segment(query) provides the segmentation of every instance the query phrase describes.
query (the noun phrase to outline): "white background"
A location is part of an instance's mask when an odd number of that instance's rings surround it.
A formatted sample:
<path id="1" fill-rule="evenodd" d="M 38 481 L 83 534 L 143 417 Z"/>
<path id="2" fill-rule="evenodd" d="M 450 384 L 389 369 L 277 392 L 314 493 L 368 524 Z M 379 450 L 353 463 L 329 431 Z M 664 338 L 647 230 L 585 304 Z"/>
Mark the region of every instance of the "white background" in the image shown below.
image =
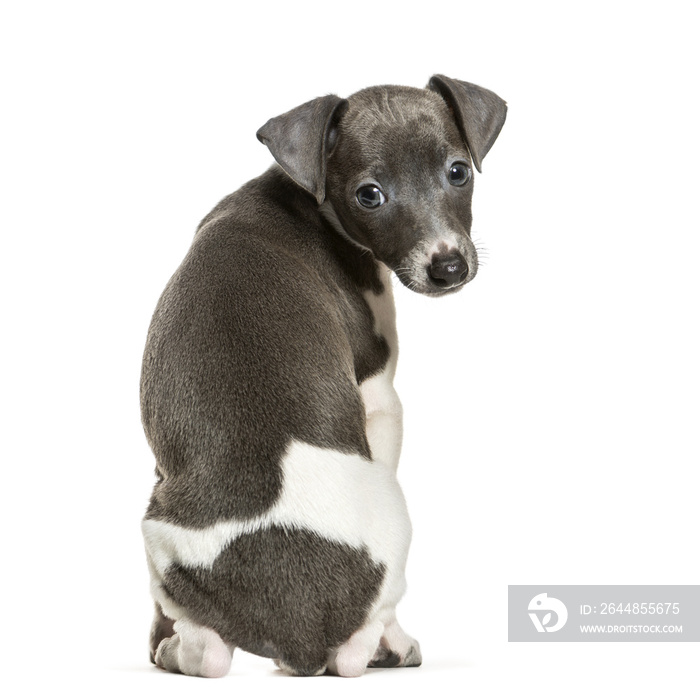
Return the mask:
<path id="1" fill-rule="evenodd" d="M 4 4 L 0 21 L 2 72 L 2 471 L 2 687 L 23 698 L 64 691 L 75 697 L 533 697 L 697 697 L 700 644 L 507 644 L 507 584 L 700 584 L 698 553 L 700 227 L 698 223 L 698 50 L 691 2 L 432 2 L 426 3 L 60 2 Z M 267 661 L 236 652 L 230 677 L 211 682 L 159 673 L 148 664 L 146 643 L 151 611 L 139 526 L 153 479 L 153 460 L 139 424 L 138 379 L 147 326 L 158 296 L 189 246 L 196 224 L 220 198 L 267 168 L 272 158 L 254 134 L 267 119 L 316 96 L 385 83 L 423 86 L 434 72 L 487 86 L 509 101 L 508 120 L 475 185 L 474 234 L 491 254 L 475 281 L 455 297 L 432 301 L 397 287 L 401 356 L 397 380 L 407 424 L 401 475 L 416 531 L 409 566 L 409 591 L 400 609 L 404 625 L 423 644 L 423 668 L 372 672 L 357 680 L 286 678 Z"/>

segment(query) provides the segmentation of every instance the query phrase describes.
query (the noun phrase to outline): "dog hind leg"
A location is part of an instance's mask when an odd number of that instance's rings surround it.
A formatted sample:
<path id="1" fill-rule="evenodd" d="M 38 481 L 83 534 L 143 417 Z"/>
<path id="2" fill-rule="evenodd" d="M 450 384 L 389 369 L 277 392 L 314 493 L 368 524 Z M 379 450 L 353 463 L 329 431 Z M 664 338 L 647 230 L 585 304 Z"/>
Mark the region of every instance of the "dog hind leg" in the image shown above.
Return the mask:
<path id="1" fill-rule="evenodd" d="M 173 636 L 174 632 L 173 626 L 175 622 L 164 615 L 161 605 L 155 602 L 155 613 L 150 634 L 150 659 L 153 664 L 156 663 L 155 659 L 156 651 L 161 641 L 166 638 Z"/>
<path id="2" fill-rule="evenodd" d="M 345 677 L 357 677 L 362 675 L 373 657 L 379 643 L 383 628 L 383 624 L 376 620 L 366 625 L 357 631 L 330 656 L 328 666 L 328 672 Z"/>
<path id="3" fill-rule="evenodd" d="M 410 667 L 421 666 L 422 660 L 420 646 L 416 640 L 407 635 L 395 619 L 386 625 L 382 634 L 379 646 L 369 664 L 370 667 L 380 667 L 384 668 L 395 667 Z"/>
<path id="4" fill-rule="evenodd" d="M 155 654 L 155 663 L 163 669 L 188 675 L 214 678 L 225 676 L 230 668 L 234 646 L 224 642 L 214 630 L 204 627 L 186 619 L 175 621 L 173 627 L 174 635 L 161 639 Z"/>

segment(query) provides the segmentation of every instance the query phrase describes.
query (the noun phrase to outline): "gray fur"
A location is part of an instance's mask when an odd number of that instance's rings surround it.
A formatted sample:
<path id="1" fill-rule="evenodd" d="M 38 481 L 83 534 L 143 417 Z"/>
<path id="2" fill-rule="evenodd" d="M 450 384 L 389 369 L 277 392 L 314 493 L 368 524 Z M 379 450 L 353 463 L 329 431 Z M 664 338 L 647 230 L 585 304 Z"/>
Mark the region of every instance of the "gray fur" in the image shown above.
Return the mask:
<path id="1" fill-rule="evenodd" d="M 478 261 L 470 236 L 473 180 L 457 188 L 446 179 L 451 162 L 480 165 L 505 119 L 505 103 L 494 94 L 470 84 L 435 75 L 428 90 L 394 86 L 367 88 L 344 100 L 334 95 L 318 98 L 269 121 L 257 132 L 279 163 L 220 202 L 200 224 L 191 247 L 160 298 L 149 329 L 141 380 L 141 407 L 144 429 L 155 456 L 157 479 L 145 518 L 199 530 L 225 520 L 253 518 L 267 513 L 283 492 L 281 459 L 292 440 L 372 459 L 359 385 L 386 367 L 390 354 L 388 341 L 376 332 L 374 318 L 365 296 L 384 291 L 377 261 L 387 264 L 410 289 L 437 296 L 459 290 L 477 273 Z M 227 644 L 278 658 L 281 665 L 299 674 L 315 674 L 324 669 L 329 653 L 362 626 L 383 582 L 384 572 L 366 551 L 326 540 L 308 531 L 271 527 L 236 539 L 222 551 L 211 569 L 172 565 L 165 574 L 164 590 L 196 623 L 214 630 Z M 172 622 L 157 608 L 151 638 L 152 656 L 161 644 L 161 665 L 176 669 L 177 647 Z M 358 186 L 374 183 L 386 193 L 386 202 L 376 210 L 362 209 L 356 197 Z M 394 650 L 380 650 L 375 665 L 420 664 L 420 652 L 400 658 Z M 439 238 L 449 230 L 452 250 Z"/>
<path id="2" fill-rule="evenodd" d="M 278 163 L 295 182 L 314 195 L 319 205 L 325 200 L 326 161 L 337 136 L 336 124 L 348 105 L 347 101 L 334 95 L 330 95 L 306 103 L 278 117 L 269 120 L 257 133 L 258 139 L 268 147 Z"/>
<path id="3" fill-rule="evenodd" d="M 339 125 L 340 136 L 327 164 L 327 183 L 328 199 L 342 227 L 353 240 L 372 251 L 375 257 L 397 272 L 399 279 L 410 288 L 423 294 L 438 295 L 457 290 L 474 278 L 478 269 L 476 250 L 470 238 L 473 179 L 463 187 L 453 187 L 446 180 L 445 173 L 452 162 L 471 163 L 470 151 L 451 108 L 437 91 L 395 86 L 379 86 L 363 90 L 348 98 L 349 105 Z M 438 239 L 445 229 L 459 233 L 457 252 L 469 263 L 469 273 L 462 284 L 447 289 L 436 286 L 426 273 L 421 242 Z M 376 210 L 362 210 L 356 206 L 355 191 L 361 183 L 377 183 L 386 193 L 388 202 Z M 476 93 L 483 89 L 472 86 Z"/>
<path id="4" fill-rule="evenodd" d="M 309 532 L 272 528 L 238 538 L 222 552 L 211 571 L 172 566 L 163 583 L 171 599 L 187 608 L 192 619 L 197 623 L 216 630 L 224 641 L 251 653 L 276 658 L 299 675 L 314 675 L 325 666 L 329 649 L 340 645 L 362 624 L 383 580 L 383 568 L 372 563 L 366 552 L 331 542 Z"/>
<path id="5" fill-rule="evenodd" d="M 158 479 L 146 516 L 191 527 L 204 527 L 223 519 L 252 517 L 262 514 L 274 503 L 281 489 L 280 459 L 291 439 L 370 457 L 358 383 L 382 369 L 389 354 L 385 340 L 374 333 L 374 321 L 361 292 L 382 289 L 372 259 L 356 254 L 351 244 L 334 233 L 302 190 L 276 166 L 223 201 L 201 225 L 188 254 L 161 296 L 149 330 L 142 375 L 142 420 L 156 458 Z"/>
<path id="6" fill-rule="evenodd" d="M 452 79 L 442 75 L 434 75 L 429 82 L 428 87 L 440 93 L 452 109 L 463 137 L 468 145 L 477 170 L 481 173 L 481 163 L 498 136 L 505 122 L 507 110 L 506 103 L 493 92 L 466 82 Z"/>

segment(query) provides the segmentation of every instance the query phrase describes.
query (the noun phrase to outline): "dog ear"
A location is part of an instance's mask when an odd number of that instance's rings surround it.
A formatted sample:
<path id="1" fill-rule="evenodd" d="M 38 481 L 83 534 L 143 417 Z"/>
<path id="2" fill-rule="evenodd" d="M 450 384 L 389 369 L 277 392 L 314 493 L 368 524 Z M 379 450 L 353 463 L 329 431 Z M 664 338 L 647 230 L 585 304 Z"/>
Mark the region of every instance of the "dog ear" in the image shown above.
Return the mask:
<path id="1" fill-rule="evenodd" d="M 438 74 L 431 78 L 427 87 L 440 94 L 454 113 L 458 126 L 471 154 L 475 167 L 481 173 L 481 162 L 491 148 L 502 128 L 506 118 L 507 107 L 506 102 L 493 92 L 473 84 L 449 78 Z"/>
<path id="2" fill-rule="evenodd" d="M 335 95 L 329 95 L 312 100 L 268 121 L 257 133 L 257 138 L 268 147 L 276 161 L 293 180 L 315 197 L 319 205 L 325 200 L 326 162 L 336 142 L 338 120 L 346 110 L 348 105 L 348 101 Z"/>

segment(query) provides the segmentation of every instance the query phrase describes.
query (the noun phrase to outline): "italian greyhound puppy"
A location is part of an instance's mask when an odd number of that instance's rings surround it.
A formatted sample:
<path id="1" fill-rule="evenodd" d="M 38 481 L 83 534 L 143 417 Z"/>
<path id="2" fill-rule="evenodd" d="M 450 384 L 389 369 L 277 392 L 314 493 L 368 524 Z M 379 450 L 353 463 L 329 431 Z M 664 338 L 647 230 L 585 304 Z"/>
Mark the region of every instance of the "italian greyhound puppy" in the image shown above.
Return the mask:
<path id="1" fill-rule="evenodd" d="M 394 611 L 405 590 L 405 568 L 412 528 L 396 474 L 402 439 L 402 407 L 392 384 L 398 355 L 391 273 L 415 292 L 436 296 L 457 292 L 476 276 L 479 259 L 470 235 L 473 176 L 504 125 L 507 104 L 494 93 L 472 84 L 435 74 L 425 89 L 394 86 L 369 87 L 345 99 L 332 95 L 317 98 L 268 121 L 256 134 L 277 160 L 271 168 L 220 202 L 199 226 L 188 254 L 163 291 L 150 325 L 141 378 L 141 418 L 156 461 L 156 482 L 143 524 L 155 614 L 150 641 L 152 662 L 166 670 L 207 677 L 227 674 L 235 647 L 272 659 L 289 674 L 359 676 L 368 667 L 420 666 L 420 645 L 400 627 Z"/>

